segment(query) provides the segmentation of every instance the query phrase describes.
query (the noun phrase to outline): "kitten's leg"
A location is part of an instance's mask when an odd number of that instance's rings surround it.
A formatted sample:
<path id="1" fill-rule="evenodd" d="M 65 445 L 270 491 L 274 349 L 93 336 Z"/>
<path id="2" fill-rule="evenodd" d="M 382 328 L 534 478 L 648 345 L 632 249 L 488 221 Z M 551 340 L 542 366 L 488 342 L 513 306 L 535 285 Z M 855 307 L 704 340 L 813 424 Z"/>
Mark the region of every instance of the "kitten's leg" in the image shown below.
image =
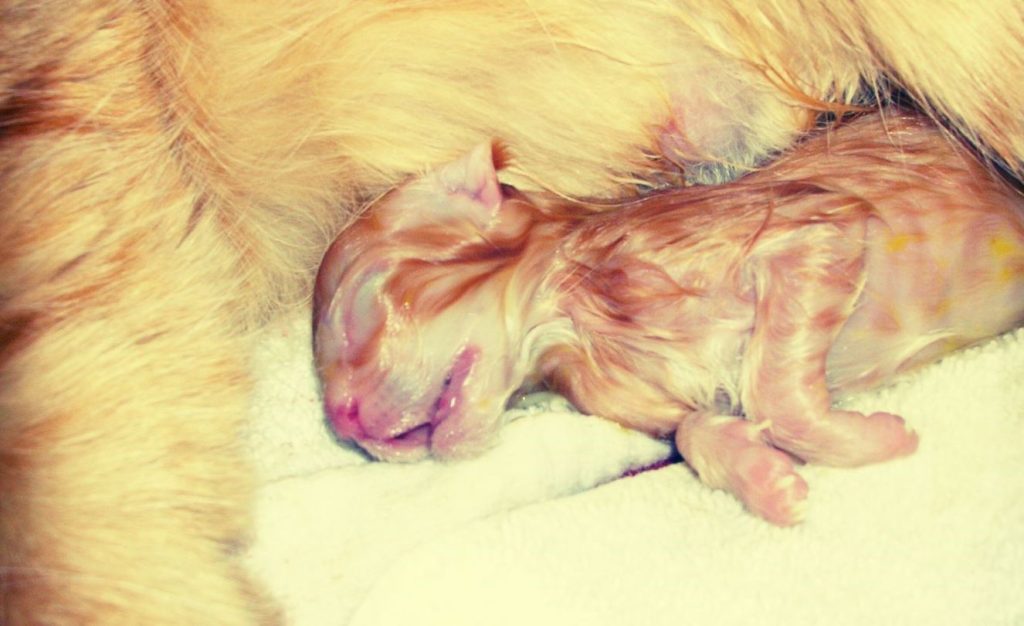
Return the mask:
<path id="1" fill-rule="evenodd" d="M 755 327 L 743 361 L 743 406 L 748 416 L 766 427 L 766 435 L 773 444 L 807 461 L 844 466 L 866 464 L 909 454 L 916 449 L 917 439 L 898 416 L 882 412 L 866 416 L 857 412 L 832 409 L 826 382 L 826 355 L 855 303 L 863 276 L 863 226 L 854 228 L 838 223 L 794 227 L 802 229 L 770 256 L 753 260 L 756 297 Z"/>
<path id="2" fill-rule="evenodd" d="M 803 517 L 808 486 L 795 470 L 793 459 L 783 452 L 769 446 L 762 437 L 762 426 L 732 416 L 720 415 L 699 411 L 686 416 L 678 428 L 675 437 L 679 452 L 706 485 L 731 492 L 752 512 L 773 523 L 786 526 L 799 522 Z"/>

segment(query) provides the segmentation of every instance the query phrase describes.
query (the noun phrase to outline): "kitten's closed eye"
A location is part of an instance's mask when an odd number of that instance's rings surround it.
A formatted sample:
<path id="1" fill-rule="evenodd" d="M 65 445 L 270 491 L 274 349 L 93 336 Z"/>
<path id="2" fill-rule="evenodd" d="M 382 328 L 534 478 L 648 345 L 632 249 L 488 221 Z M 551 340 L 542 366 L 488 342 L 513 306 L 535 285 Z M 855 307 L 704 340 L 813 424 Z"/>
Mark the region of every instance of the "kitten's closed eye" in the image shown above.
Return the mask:
<path id="1" fill-rule="evenodd" d="M 383 329 L 387 319 L 387 309 L 381 298 L 382 289 L 387 277 L 385 271 L 378 269 L 369 272 L 361 278 L 357 287 L 352 291 L 352 295 L 339 311 L 332 313 L 343 317 L 342 323 L 346 340 L 345 351 L 350 360 L 356 360 L 362 356 Z"/>

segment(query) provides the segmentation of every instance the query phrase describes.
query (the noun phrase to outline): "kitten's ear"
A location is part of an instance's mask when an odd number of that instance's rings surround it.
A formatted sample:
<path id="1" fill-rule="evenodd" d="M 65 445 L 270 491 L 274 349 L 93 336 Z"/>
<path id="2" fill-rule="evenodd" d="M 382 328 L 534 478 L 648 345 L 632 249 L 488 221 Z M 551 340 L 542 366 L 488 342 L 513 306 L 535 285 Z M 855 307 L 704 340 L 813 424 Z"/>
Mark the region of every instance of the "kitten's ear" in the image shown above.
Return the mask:
<path id="1" fill-rule="evenodd" d="M 496 172 L 508 162 L 504 147 L 495 141 L 480 144 L 459 158 L 418 177 L 410 179 L 390 193 L 382 197 L 374 210 L 391 231 L 395 231 L 443 222 L 460 222 L 473 225 L 477 229 L 486 227 L 498 213 L 504 194 Z"/>
<path id="2" fill-rule="evenodd" d="M 474 211 L 480 211 L 479 216 L 486 220 L 493 216 L 500 206 L 503 195 L 496 173 L 507 163 L 507 152 L 500 143 L 493 141 L 477 145 L 467 154 L 455 161 L 444 166 L 437 171 L 436 178 L 448 196 L 453 199 L 465 199 L 470 202 Z"/>

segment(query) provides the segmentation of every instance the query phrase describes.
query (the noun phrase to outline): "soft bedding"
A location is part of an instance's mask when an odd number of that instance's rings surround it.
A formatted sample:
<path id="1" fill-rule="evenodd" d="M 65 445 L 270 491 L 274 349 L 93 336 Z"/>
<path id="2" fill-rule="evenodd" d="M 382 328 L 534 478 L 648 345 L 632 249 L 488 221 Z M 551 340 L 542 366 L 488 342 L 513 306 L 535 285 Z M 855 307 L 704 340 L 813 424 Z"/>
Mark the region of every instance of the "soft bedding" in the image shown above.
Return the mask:
<path id="1" fill-rule="evenodd" d="M 683 463 L 670 462 L 670 446 L 593 417 L 579 415 L 555 396 L 535 396 L 513 411 L 498 445 L 476 460 L 398 465 L 372 462 L 356 449 L 337 444 L 324 427 L 310 354 L 308 311 L 299 311 L 268 327 L 253 362 L 258 379 L 247 443 L 260 478 L 255 541 L 247 561 L 285 609 L 287 625 L 582 624 L 799 625 L 924 624 L 1024 624 L 1024 422 L 1024 329 L 953 355 L 884 389 L 843 398 L 840 403 L 863 411 L 886 410 L 902 414 L 921 435 L 920 449 L 909 458 L 854 470 L 806 466 L 800 470 L 812 488 L 806 522 L 791 529 L 776 528 L 746 513 L 732 496 L 705 488 Z"/>

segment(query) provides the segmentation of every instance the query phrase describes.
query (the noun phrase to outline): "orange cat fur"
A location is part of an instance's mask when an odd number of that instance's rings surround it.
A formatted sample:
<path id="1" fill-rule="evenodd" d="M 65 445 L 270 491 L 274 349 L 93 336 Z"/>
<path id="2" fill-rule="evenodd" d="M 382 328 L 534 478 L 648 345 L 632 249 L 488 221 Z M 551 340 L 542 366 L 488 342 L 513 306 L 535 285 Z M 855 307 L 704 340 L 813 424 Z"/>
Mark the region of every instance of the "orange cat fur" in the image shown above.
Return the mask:
<path id="1" fill-rule="evenodd" d="M 319 255 L 360 203 L 411 173 L 450 160 L 486 137 L 503 137 L 518 157 L 508 182 L 570 195 L 620 196 L 679 180 L 678 163 L 696 180 L 713 180 L 750 167 L 794 139 L 824 109 L 873 104 L 873 93 L 895 84 L 1018 174 L 1024 155 L 1024 25 L 1021 2 L 914 2 L 789 0 L 772 3 L 650 0 L 630 3 L 541 0 L 527 3 L 183 0 L 34 2 L 0 1 L 0 560 L 0 619 L 6 624 L 247 624 L 274 621 L 275 613 L 245 581 L 237 557 L 248 535 L 247 508 L 253 485 L 236 437 L 246 408 L 248 345 L 258 321 L 306 298 Z"/>

